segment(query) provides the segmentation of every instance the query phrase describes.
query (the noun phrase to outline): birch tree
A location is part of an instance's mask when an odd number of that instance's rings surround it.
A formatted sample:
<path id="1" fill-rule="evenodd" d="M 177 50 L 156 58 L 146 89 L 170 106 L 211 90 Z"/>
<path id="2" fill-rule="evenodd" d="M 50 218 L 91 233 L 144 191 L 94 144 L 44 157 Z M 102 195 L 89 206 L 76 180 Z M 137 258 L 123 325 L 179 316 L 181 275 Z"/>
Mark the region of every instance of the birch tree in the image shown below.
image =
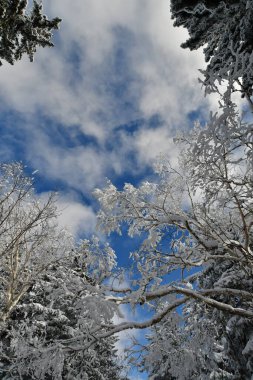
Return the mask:
<path id="1" fill-rule="evenodd" d="M 13 164 L 1 164 L 0 169 L 0 261 L 1 265 L 0 274 L 0 285 L 1 289 L 0 304 L 0 322 L 5 322 L 8 318 L 11 312 L 38 276 L 51 264 L 59 260 L 70 252 L 72 245 L 71 241 L 64 231 L 57 230 L 57 215 L 54 196 L 50 196 L 43 204 L 34 193 L 32 180 L 24 174 L 23 166 L 17 162 Z"/>

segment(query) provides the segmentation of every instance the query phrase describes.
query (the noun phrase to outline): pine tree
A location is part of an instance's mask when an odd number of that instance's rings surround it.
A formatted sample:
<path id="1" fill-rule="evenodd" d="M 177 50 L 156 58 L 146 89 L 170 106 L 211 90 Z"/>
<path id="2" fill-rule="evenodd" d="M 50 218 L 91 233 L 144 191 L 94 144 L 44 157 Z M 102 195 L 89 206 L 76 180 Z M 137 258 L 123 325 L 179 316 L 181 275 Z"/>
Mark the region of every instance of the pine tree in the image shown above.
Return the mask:
<path id="1" fill-rule="evenodd" d="M 52 39 L 52 31 L 59 28 L 60 19 L 56 18 L 49 20 L 43 13 L 42 3 L 34 1 L 31 10 L 28 11 L 28 0 L 0 0 L 0 65 L 2 65 L 2 60 L 4 60 L 11 64 L 13 64 L 22 58 L 23 54 L 27 54 L 32 62 L 38 46 L 39 47 L 53 46 Z"/>

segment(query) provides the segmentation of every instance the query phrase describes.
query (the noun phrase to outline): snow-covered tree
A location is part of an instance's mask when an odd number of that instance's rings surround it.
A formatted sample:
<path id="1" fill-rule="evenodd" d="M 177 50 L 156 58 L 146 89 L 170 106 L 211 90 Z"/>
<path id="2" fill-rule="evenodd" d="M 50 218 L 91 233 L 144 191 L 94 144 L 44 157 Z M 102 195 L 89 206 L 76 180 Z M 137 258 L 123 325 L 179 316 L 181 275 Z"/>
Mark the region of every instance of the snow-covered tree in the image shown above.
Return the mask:
<path id="1" fill-rule="evenodd" d="M 94 334 L 98 332 L 103 333 L 104 327 L 112 324 L 112 319 L 118 311 L 115 303 L 107 300 L 103 283 L 109 277 L 116 264 L 114 251 L 106 243 L 103 247 L 96 237 L 82 241 L 77 245 L 74 240 L 68 233 L 57 226 L 57 211 L 54 196 L 50 196 L 43 203 L 33 189 L 33 180 L 25 175 L 23 166 L 18 163 L 0 165 L 0 338 L 0 379 L 79 379 L 121 379 L 121 367 L 116 361 L 116 352 L 114 348 L 115 338 L 111 337 L 97 341 Z"/>
<path id="2" fill-rule="evenodd" d="M 10 315 L 9 320 L 1 331 L 0 372 L 2 379 L 78 379 L 83 380 L 98 379 L 121 379 L 121 367 L 117 362 L 116 352 L 114 345 L 116 339 L 112 337 L 91 343 L 93 339 L 92 330 L 100 329 L 101 324 L 110 323 L 115 311 L 115 305 L 105 300 L 103 293 L 100 289 L 98 279 L 90 277 L 90 273 L 87 265 L 98 246 L 97 240 L 86 242 L 59 264 L 50 266 L 44 274 L 35 282 Z M 80 344 L 87 343 L 87 348 L 83 349 Z M 104 255 L 101 247 L 100 254 Z"/>
<path id="3" fill-rule="evenodd" d="M 253 55 L 253 6 L 252 1 L 244 0 L 225 0 L 221 1 L 213 0 L 196 0 L 192 1 L 176 0 L 171 0 L 171 8 L 172 16 L 175 20 L 174 25 L 186 27 L 189 33 L 189 39 L 181 46 L 193 50 L 203 47 L 206 61 L 208 63 L 207 68 L 203 72 L 205 78 L 204 82 L 207 92 L 216 91 L 216 85 L 225 79 L 231 87 L 230 90 L 233 90 L 238 83 L 243 96 L 249 97 L 252 95 L 253 77 L 252 65 Z"/>
<path id="4" fill-rule="evenodd" d="M 139 366 L 147 370 L 152 380 L 162 380 L 169 379 L 173 380 L 200 379 L 209 379 L 211 378 L 207 375 L 217 367 L 214 354 L 213 335 L 214 331 L 213 327 L 208 318 L 204 318 L 205 324 L 205 328 L 200 328 L 197 323 L 196 313 L 191 314 L 191 323 L 186 324 L 186 321 L 175 312 L 169 316 L 152 328 L 151 332 L 148 336 L 148 345 Z"/>
<path id="5" fill-rule="evenodd" d="M 101 210 L 98 216 L 101 229 L 108 233 L 115 231 L 121 232 L 123 226 L 127 228 L 130 236 L 140 235 L 144 238 L 140 248 L 131 254 L 136 265 L 136 274 L 128 289 L 121 289 L 121 295 L 113 294 L 114 288 L 110 299 L 119 304 L 124 303 L 147 305 L 154 311 L 152 318 L 138 322 L 127 322 L 115 327 L 108 326 L 108 332 L 101 335 L 103 337 L 120 330 L 135 328 L 144 328 L 157 325 L 161 331 L 152 341 L 149 353 L 154 358 L 164 358 L 159 361 L 154 360 L 154 369 L 158 366 L 161 371 L 160 375 L 169 374 L 177 379 L 215 378 L 248 379 L 253 374 L 252 359 L 253 305 L 252 301 L 253 289 L 252 277 L 253 251 L 253 125 L 245 122 L 239 117 L 233 104 L 225 104 L 222 115 L 212 114 L 208 125 L 204 128 L 197 124 L 189 135 L 178 137 L 177 141 L 183 145 L 179 168 L 173 169 L 166 157 L 159 160 L 156 169 L 159 177 L 157 182 L 146 182 L 137 187 L 127 184 L 120 192 L 110 182 L 106 188 L 95 192 L 101 206 Z M 171 322 L 167 323 L 169 314 L 182 305 L 184 310 L 184 319 L 175 331 Z M 152 353 L 156 341 L 160 356 Z M 186 371 L 179 372 L 177 362 Z M 151 368 L 151 361 L 149 355 L 146 361 Z"/>
<path id="6" fill-rule="evenodd" d="M 49 265 L 59 260 L 71 251 L 72 244 L 71 239 L 67 236 L 65 232 L 57 229 L 57 223 L 56 219 L 57 215 L 55 204 L 54 195 L 50 196 L 45 202 L 40 201 L 38 196 L 36 196 L 33 189 L 32 180 L 25 175 L 22 165 L 18 163 L 12 164 L 1 164 L 0 169 L 0 282 L 1 291 L 0 300 L 0 322 L 4 322 L 8 318 L 10 313 L 20 300 L 40 273 L 46 270 Z"/>
<path id="7" fill-rule="evenodd" d="M 0 0 L 0 65 L 2 65 L 2 60 L 4 60 L 11 64 L 22 58 L 23 54 L 27 54 L 32 62 L 34 55 L 38 46 L 44 47 L 49 46 L 53 46 L 52 39 L 52 31 L 58 28 L 61 20 L 57 18 L 50 20 L 43 14 L 42 3 L 34 0 L 32 5 L 28 0 Z"/>
<path id="8" fill-rule="evenodd" d="M 244 379 L 251 379 L 253 371 L 252 338 L 253 327 L 252 320 L 230 315 L 215 309 L 206 309 L 201 303 L 191 301 L 183 310 L 181 318 L 175 313 L 161 321 L 158 325 L 154 326 L 149 336 L 149 343 L 140 367 L 149 371 L 151 378 L 157 380 L 157 373 L 161 380 L 171 377 L 178 380 L 211 379 L 231 379 L 235 380 Z M 198 285 L 215 286 L 224 280 L 229 278 L 233 287 L 248 288 L 249 279 L 237 277 L 237 268 L 232 266 L 231 262 L 223 263 L 217 260 L 198 276 Z M 239 297 L 236 301 L 240 304 Z"/>

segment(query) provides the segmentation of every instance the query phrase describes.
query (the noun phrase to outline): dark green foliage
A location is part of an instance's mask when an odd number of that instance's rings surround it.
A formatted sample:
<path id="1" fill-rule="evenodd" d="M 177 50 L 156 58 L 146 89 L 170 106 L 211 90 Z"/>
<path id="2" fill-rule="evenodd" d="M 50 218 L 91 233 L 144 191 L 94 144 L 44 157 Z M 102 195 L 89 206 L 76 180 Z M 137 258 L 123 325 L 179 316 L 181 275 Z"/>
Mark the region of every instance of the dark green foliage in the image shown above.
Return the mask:
<path id="1" fill-rule="evenodd" d="M 220 35 L 225 30 L 217 30 L 218 24 L 224 23 L 228 16 L 228 11 L 231 16 L 233 23 L 234 23 L 233 17 L 235 17 L 235 11 L 237 8 L 239 2 L 231 0 L 229 1 L 197 1 L 199 0 L 184 1 L 172 0 L 171 5 L 172 17 L 175 18 L 174 26 L 182 26 L 188 29 L 190 37 L 186 42 L 182 44 L 182 47 L 194 50 L 202 46 L 206 43 L 210 43 L 210 36 L 213 34 Z"/>
<path id="2" fill-rule="evenodd" d="M 204 83 L 208 91 L 214 91 L 214 82 L 219 82 L 225 79 L 229 81 L 231 85 L 239 81 L 241 86 L 241 91 L 243 95 L 251 96 L 253 83 L 252 57 L 253 45 L 253 6 L 252 1 L 242 0 L 239 1 L 231 0 L 218 1 L 208 0 L 197 1 L 171 0 L 171 8 L 172 16 L 175 20 L 174 25 L 184 27 L 188 30 L 189 38 L 186 42 L 182 44 L 182 48 L 187 48 L 194 50 L 204 46 L 205 59 L 208 63 L 206 71 L 204 71 L 205 79 Z"/>
<path id="3" fill-rule="evenodd" d="M 0 65 L 2 65 L 2 60 L 4 60 L 11 64 L 22 58 L 23 54 L 28 54 L 30 61 L 33 61 L 34 54 L 38 46 L 44 47 L 49 46 L 53 46 L 52 40 L 52 30 L 58 29 L 61 19 L 57 18 L 50 20 L 43 14 L 42 5 L 35 0 L 33 3 L 32 9 L 27 13 L 28 1 L 24 0 L 0 0 Z"/>

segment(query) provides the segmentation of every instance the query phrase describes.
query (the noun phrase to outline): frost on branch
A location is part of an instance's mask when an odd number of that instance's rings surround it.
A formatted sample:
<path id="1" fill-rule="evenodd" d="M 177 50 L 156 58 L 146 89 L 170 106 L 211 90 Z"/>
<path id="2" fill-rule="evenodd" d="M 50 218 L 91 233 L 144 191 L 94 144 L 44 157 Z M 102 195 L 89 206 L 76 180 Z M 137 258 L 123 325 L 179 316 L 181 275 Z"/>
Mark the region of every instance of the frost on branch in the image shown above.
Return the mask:
<path id="1" fill-rule="evenodd" d="M 253 126 L 244 122 L 232 111 L 227 114 L 225 110 L 221 116 L 211 115 L 209 125 L 205 128 L 196 127 L 189 136 L 182 137 L 183 149 L 181 160 L 181 172 L 174 171 L 164 159 L 159 166 L 159 177 L 157 183 L 145 182 L 137 188 L 127 183 L 122 191 L 118 191 L 110 182 L 105 190 L 97 190 L 95 194 L 101 205 L 101 210 L 98 215 L 99 226 L 107 233 L 114 231 L 120 232 L 122 225 L 127 225 L 129 236 L 140 235 L 144 236 L 143 243 L 137 255 L 143 259 L 143 268 L 147 265 L 147 270 L 156 272 L 158 266 L 168 273 L 176 266 L 184 268 L 203 264 L 212 254 L 226 251 L 226 255 L 240 259 L 252 260 L 252 253 L 250 244 L 252 224 L 252 144 Z"/>
<path id="2" fill-rule="evenodd" d="M 95 235 L 89 240 L 84 240 L 79 244 L 78 249 L 80 259 L 85 267 L 87 275 L 91 275 L 91 277 L 97 282 L 95 283 L 102 284 L 103 280 L 110 276 L 112 271 L 116 266 L 116 257 L 115 253 L 108 243 L 103 246 L 102 247 L 99 240 Z"/>
<path id="3" fill-rule="evenodd" d="M 71 251 L 72 243 L 71 239 L 65 234 L 57 229 L 56 216 L 57 218 L 54 196 L 50 196 L 44 204 L 38 199 L 34 193 L 32 185 L 32 180 L 26 177 L 21 164 L 17 163 L 15 164 L 1 164 L 0 169 L 0 259 L 1 264 L 0 275 L 1 296 L 0 297 L 0 322 L 4 321 L 9 318 L 9 314 L 29 288 L 35 279 L 52 263 L 67 255 Z"/>
<path id="4" fill-rule="evenodd" d="M 108 330 L 108 334 L 126 329 L 153 327 L 147 351 L 147 359 L 143 358 L 142 365 L 154 374 L 160 367 L 159 378 L 194 379 L 227 378 L 238 379 L 240 372 L 246 380 L 253 372 L 252 354 L 253 314 L 253 285 L 252 281 L 253 269 L 253 125 L 240 119 L 231 102 L 228 107 L 224 107 L 221 115 L 211 114 L 208 125 L 204 128 L 197 124 L 190 134 L 182 136 L 178 141 L 182 147 L 179 170 L 173 170 L 165 157 L 156 165 L 158 174 L 156 183 L 145 182 L 137 188 L 127 183 L 122 191 L 118 191 L 110 182 L 106 189 L 95 192 L 102 208 L 98 215 L 100 228 L 108 233 L 115 231 L 119 232 L 126 227 L 130 236 L 139 235 L 142 239 L 142 244 L 131 254 L 137 270 L 131 285 L 120 298 L 116 293 L 110 298 L 118 303 L 127 303 L 145 305 L 153 312 L 152 317 L 144 321 L 124 323 Z M 183 322 L 178 322 L 177 329 L 170 329 L 173 324 L 173 313 L 179 305 L 183 305 Z M 178 374 L 178 368 L 185 369 Z M 210 335 L 205 335 L 208 327 Z M 161 367 L 161 361 L 166 364 Z"/>

